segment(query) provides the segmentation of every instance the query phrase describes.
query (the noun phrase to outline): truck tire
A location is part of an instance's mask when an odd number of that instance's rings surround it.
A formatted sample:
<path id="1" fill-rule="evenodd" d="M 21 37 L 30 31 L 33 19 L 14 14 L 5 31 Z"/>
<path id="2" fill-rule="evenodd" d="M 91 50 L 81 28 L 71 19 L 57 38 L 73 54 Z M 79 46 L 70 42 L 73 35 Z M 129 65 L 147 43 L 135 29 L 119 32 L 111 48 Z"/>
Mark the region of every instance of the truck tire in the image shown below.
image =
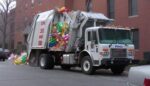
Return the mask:
<path id="1" fill-rule="evenodd" d="M 28 59 L 27 60 L 30 66 L 37 67 L 39 67 L 39 62 L 40 58 L 39 58 L 41 54 L 41 50 L 32 50 Z"/>
<path id="2" fill-rule="evenodd" d="M 31 52 L 31 53 L 30 57 L 28 61 L 30 66 L 36 66 L 36 53 L 35 52 Z"/>
<path id="3" fill-rule="evenodd" d="M 47 54 L 41 54 L 40 57 L 39 66 L 40 64 L 41 69 L 53 69 L 54 67 L 54 59 L 52 58 L 53 57 Z"/>
<path id="4" fill-rule="evenodd" d="M 71 66 L 65 65 L 61 65 L 61 68 L 65 70 L 70 70 Z"/>
<path id="5" fill-rule="evenodd" d="M 91 75 L 95 72 L 95 68 L 93 67 L 92 62 L 90 58 L 90 56 L 87 56 L 83 57 L 83 58 L 81 62 L 81 66 L 82 72 L 86 74 Z"/>
<path id="6" fill-rule="evenodd" d="M 125 68 L 124 66 L 114 66 L 110 68 L 112 69 L 110 70 L 114 73 L 112 74 L 118 75 L 122 74 Z"/>
<path id="7" fill-rule="evenodd" d="M 5 61 L 5 59 L 2 60 Z"/>

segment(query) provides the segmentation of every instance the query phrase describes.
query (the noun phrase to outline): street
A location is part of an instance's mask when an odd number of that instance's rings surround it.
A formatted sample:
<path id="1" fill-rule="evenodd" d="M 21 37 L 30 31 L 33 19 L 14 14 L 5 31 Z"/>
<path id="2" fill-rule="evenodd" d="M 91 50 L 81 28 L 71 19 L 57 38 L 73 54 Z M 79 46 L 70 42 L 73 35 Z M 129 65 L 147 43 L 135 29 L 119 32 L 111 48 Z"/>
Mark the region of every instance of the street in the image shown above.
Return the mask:
<path id="1" fill-rule="evenodd" d="M 126 86 L 127 80 L 127 76 L 128 76 L 126 72 L 121 75 L 117 76 L 112 74 L 111 72 L 103 70 L 99 70 L 94 74 L 96 75 L 87 75 L 83 74 L 80 70 L 71 69 L 73 70 L 67 71 L 63 70 L 58 67 L 54 67 L 56 68 L 52 70 L 42 70 L 38 67 L 31 67 L 27 65 L 15 65 L 10 62 L 10 61 L 6 61 L 4 62 L 0 62 L 0 86 Z"/>

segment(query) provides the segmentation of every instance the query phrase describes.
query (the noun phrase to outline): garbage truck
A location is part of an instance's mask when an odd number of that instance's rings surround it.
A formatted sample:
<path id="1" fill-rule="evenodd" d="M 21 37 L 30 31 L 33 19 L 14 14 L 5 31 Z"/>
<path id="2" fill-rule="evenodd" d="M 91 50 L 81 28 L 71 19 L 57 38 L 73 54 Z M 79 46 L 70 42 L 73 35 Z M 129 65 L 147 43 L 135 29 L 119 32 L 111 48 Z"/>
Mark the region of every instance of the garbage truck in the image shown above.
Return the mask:
<path id="1" fill-rule="evenodd" d="M 92 74 L 98 69 L 111 69 L 112 73 L 117 74 L 121 74 L 124 70 L 127 65 L 131 63 L 134 59 L 134 46 L 132 42 L 132 34 L 130 29 L 128 28 L 109 26 L 107 25 L 113 22 L 113 20 L 108 18 L 101 13 L 88 12 L 80 11 L 74 11 L 58 10 L 54 9 L 52 10 L 40 13 L 37 14 L 34 18 L 28 39 L 28 54 L 29 64 L 32 65 L 37 65 L 41 67 L 39 68 L 46 69 L 52 69 L 56 66 L 60 66 L 63 69 L 68 70 L 72 68 L 73 67 L 77 67 L 81 68 L 81 71 L 86 74 Z"/>

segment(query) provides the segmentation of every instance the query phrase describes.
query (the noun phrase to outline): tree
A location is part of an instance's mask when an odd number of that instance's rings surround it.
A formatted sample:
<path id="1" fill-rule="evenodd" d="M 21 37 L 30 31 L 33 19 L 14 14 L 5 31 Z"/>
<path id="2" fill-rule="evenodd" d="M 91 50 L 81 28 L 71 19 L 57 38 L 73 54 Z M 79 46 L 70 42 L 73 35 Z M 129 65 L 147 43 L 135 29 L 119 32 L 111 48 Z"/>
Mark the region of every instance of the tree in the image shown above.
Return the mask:
<path id="1" fill-rule="evenodd" d="M 2 39 L 3 43 L 2 41 L 2 48 L 5 49 L 6 47 L 6 43 L 7 33 L 6 35 L 8 27 L 9 24 L 9 20 L 8 22 L 9 18 L 9 12 L 11 9 L 11 4 L 16 0 L 0 0 L 0 19 L 1 17 L 0 24 L 0 30 L 2 34 L 3 38 Z"/>

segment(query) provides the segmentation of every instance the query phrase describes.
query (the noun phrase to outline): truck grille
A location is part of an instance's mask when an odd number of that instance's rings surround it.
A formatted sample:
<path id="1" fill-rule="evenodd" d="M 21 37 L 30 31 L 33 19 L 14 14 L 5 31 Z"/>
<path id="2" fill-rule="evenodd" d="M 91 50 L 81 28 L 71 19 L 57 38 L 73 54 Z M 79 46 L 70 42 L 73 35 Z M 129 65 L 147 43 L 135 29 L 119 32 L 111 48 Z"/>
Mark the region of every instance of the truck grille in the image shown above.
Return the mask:
<path id="1" fill-rule="evenodd" d="M 111 49 L 111 58 L 125 58 L 127 54 L 126 53 L 126 49 Z"/>

